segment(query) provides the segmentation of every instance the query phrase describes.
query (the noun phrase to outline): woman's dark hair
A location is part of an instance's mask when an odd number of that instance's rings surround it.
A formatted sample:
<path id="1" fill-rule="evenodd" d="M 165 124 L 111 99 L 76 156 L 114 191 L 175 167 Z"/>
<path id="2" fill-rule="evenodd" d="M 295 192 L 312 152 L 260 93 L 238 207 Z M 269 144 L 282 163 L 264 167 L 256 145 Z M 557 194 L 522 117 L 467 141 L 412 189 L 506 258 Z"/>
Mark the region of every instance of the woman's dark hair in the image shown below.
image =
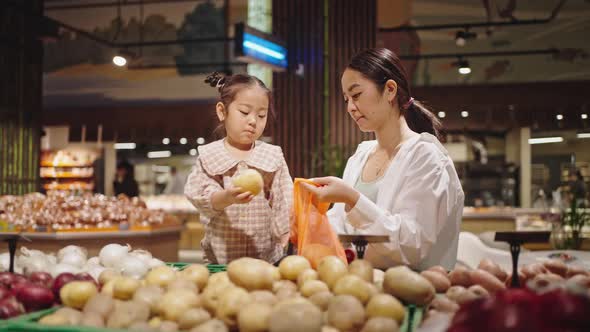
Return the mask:
<path id="1" fill-rule="evenodd" d="M 228 76 L 224 76 L 218 72 L 214 72 L 206 77 L 205 82 L 212 87 L 216 87 L 220 93 L 220 97 L 219 101 L 224 105 L 227 111 L 230 104 L 234 101 L 237 94 L 240 91 L 244 88 L 248 88 L 254 86 L 258 86 L 266 92 L 269 100 L 268 110 L 270 115 L 273 116 L 274 114 L 272 93 L 260 79 L 254 76 L 246 74 L 237 74 Z M 215 131 L 221 135 L 225 135 L 225 128 L 223 122 Z"/>
<path id="2" fill-rule="evenodd" d="M 414 99 L 410 102 L 411 94 L 410 87 L 407 75 L 399 59 L 395 53 L 388 49 L 384 48 L 375 48 L 362 51 L 354 56 L 347 67 L 360 73 L 365 77 L 373 82 L 382 93 L 386 82 L 391 79 L 397 83 L 397 101 L 401 114 L 404 115 L 409 127 L 414 131 L 419 133 L 426 132 L 431 134 L 440 139 L 440 133 L 442 125 L 435 115 L 420 102 Z"/>

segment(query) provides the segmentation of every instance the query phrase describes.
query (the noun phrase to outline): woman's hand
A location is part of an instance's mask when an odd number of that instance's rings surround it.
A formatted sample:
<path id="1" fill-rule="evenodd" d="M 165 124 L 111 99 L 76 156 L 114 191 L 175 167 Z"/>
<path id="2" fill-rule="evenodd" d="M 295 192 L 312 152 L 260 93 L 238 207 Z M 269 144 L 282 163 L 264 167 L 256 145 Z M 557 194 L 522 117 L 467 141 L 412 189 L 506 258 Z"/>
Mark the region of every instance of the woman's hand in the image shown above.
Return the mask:
<path id="1" fill-rule="evenodd" d="M 234 204 L 245 204 L 250 202 L 254 197 L 249 191 L 245 192 L 239 187 L 235 187 L 233 188 L 227 189 L 214 193 L 211 198 L 211 202 L 213 209 L 220 211 L 224 210 L 227 207 Z"/>
<path id="2" fill-rule="evenodd" d="M 332 203 L 341 202 L 346 204 L 351 208 L 355 206 L 360 196 L 359 192 L 352 188 L 341 179 L 337 177 L 324 177 L 320 178 L 315 178 L 311 180 L 320 186 L 318 187 L 302 182 L 301 185 L 307 190 L 311 192 L 322 202 L 328 202 Z"/>

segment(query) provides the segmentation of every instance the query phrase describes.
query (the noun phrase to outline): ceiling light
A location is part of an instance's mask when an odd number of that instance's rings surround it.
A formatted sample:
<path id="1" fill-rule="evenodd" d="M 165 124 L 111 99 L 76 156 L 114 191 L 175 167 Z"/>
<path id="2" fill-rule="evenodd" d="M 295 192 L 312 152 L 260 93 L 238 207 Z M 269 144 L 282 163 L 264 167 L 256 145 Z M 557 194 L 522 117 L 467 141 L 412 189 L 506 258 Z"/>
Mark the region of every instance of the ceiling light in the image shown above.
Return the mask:
<path id="1" fill-rule="evenodd" d="M 198 143 L 196 144 L 203 144 L 205 143 L 205 139 L 203 137 L 199 137 L 196 142 Z"/>
<path id="2" fill-rule="evenodd" d="M 564 118 L 562 114 L 557 114 L 556 117 L 557 120 L 563 120 L 563 118 Z"/>
<path id="3" fill-rule="evenodd" d="M 180 139 L 180 144 L 187 144 L 187 139 L 183 137 L 183 138 Z"/>
<path id="4" fill-rule="evenodd" d="M 590 138 L 590 133 L 578 133 L 577 136 L 577 138 L 585 139 L 586 138 Z"/>
<path id="5" fill-rule="evenodd" d="M 457 46 L 462 47 L 466 45 L 467 40 L 471 39 L 475 39 L 477 36 L 477 34 L 473 32 L 470 32 L 466 30 L 459 30 L 458 32 L 457 30 L 455 37 L 455 41 Z"/>
<path id="6" fill-rule="evenodd" d="M 469 116 L 469 112 L 467 111 L 462 111 L 461 113 L 461 117 L 466 118 Z"/>
<path id="7" fill-rule="evenodd" d="M 164 158 L 169 157 L 172 155 L 171 151 L 167 150 L 165 151 L 152 151 L 147 153 L 147 157 L 150 158 Z"/>
<path id="8" fill-rule="evenodd" d="M 438 117 L 440 118 L 444 118 L 446 117 L 446 113 L 442 111 L 438 112 Z"/>
<path id="9" fill-rule="evenodd" d="M 168 145 L 170 143 L 170 139 L 168 138 L 164 138 L 162 141 L 162 142 L 164 145 Z"/>
<path id="10" fill-rule="evenodd" d="M 190 150 L 189 153 L 191 156 L 196 156 L 197 152 L 197 150 L 193 148 L 193 149 Z"/>
<path id="11" fill-rule="evenodd" d="M 555 143 L 559 143 L 564 141 L 563 137 L 542 137 L 540 138 L 532 138 L 528 139 L 529 144 L 538 144 Z"/>
<path id="12" fill-rule="evenodd" d="M 117 150 L 132 150 L 136 148 L 136 143 L 115 143 L 113 147 Z"/>
<path id="13" fill-rule="evenodd" d="M 586 120 L 584 119 L 588 119 L 588 114 L 584 113 L 582 114 L 581 115 L 581 119 Z"/>

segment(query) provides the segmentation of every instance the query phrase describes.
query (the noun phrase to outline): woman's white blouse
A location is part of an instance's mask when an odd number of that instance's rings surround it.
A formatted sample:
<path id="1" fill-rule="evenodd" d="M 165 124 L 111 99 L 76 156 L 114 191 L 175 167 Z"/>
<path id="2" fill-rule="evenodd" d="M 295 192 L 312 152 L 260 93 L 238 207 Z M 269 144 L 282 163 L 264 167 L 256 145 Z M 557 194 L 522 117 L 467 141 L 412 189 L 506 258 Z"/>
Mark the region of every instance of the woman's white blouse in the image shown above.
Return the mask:
<path id="1" fill-rule="evenodd" d="M 423 133 L 403 143 L 399 151 L 390 164 L 380 184 L 375 203 L 362 195 L 355 206 L 347 213 L 343 203 L 337 203 L 328 213 L 329 221 L 338 234 L 389 235 L 389 243 L 369 244 L 364 257 L 379 269 L 402 264 L 407 265 L 414 269 L 422 270 L 434 265 L 441 265 L 449 270 L 453 268 L 456 262 L 458 239 L 464 201 L 464 194 L 453 163 L 446 150 L 435 136 Z M 376 149 L 377 141 L 365 141 L 359 145 L 355 154 L 349 159 L 344 172 L 343 180 L 352 187 L 356 184 L 368 157 Z"/>

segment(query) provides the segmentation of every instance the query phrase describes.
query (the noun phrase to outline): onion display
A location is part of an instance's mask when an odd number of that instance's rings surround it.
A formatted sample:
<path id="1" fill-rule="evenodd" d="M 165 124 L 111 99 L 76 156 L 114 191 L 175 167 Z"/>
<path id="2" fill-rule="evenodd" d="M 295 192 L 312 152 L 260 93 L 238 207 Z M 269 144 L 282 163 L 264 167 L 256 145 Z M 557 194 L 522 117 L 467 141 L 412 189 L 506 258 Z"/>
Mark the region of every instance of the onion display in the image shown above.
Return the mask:
<path id="1" fill-rule="evenodd" d="M 54 295 L 52 291 L 48 288 L 43 286 L 32 284 L 27 284 L 26 286 L 20 287 L 16 293 L 16 299 L 21 302 L 24 306 L 27 312 L 35 311 L 48 308 L 52 306 L 54 302 Z"/>

